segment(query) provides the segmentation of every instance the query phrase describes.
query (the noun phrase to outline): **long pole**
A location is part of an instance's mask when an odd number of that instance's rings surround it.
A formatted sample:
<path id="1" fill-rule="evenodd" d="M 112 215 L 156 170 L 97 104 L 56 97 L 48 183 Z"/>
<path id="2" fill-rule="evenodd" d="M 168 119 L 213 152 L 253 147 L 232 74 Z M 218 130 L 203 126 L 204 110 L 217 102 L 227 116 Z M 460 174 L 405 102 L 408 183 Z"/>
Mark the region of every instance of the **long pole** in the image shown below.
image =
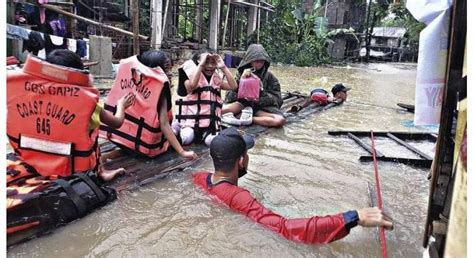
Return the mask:
<path id="1" fill-rule="evenodd" d="M 227 28 L 229 15 L 230 9 L 230 3 L 227 4 L 226 16 L 224 26 L 222 38 L 222 43 L 221 48 L 223 49 L 225 46 L 225 41 Z"/>
<path id="2" fill-rule="evenodd" d="M 133 24 L 133 51 L 134 55 L 138 55 L 140 51 L 140 44 L 138 35 L 139 33 L 139 2 L 137 1 L 132 1 L 132 8 L 133 16 L 132 14 Z"/>
<path id="3" fill-rule="evenodd" d="M 366 29 L 365 42 L 366 55 L 365 60 L 367 62 L 369 62 L 370 54 L 370 49 L 369 34 L 370 20 L 370 16 L 372 0 L 369 0 L 367 15 Z"/>
<path id="4" fill-rule="evenodd" d="M 87 23 L 107 29 L 115 31 L 122 34 L 130 36 L 135 36 L 132 32 L 121 29 L 101 23 L 95 21 L 75 14 L 65 11 L 54 6 L 49 4 L 44 4 L 40 6 L 43 7 L 47 9 L 66 16 L 69 17 L 86 22 Z M 147 40 L 149 37 L 142 35 L 138 35 L 138 37 L 142 39 Z M 39 6 L 41 5 L 37 4 L 35 5 Z"/>
<path id="5" fill-rule="evenodd" d="M 381 189 L 378 170 L 378 165 L 376 155 L 375 146 L 374 135 L 372 129 L 371 131 L 372 155 L 375 173 L 376 188 L 377 198 L 377 204 L 379 209 L 383 211 L 383 205 L 382 198 Z M 387 258 L 387 249 L 386 242 L 385 231 L 383 227 L 380 227 L 379 233 L 381 244 L 382 258 Z"/>
<path id="6" fill-rule="evenodd" d="M 257 11 L 257 44 L 261 43 L 260 42 L 260 8 L 258 8 Z M 260 6 L 260 1 L 258 1 L 258 5 Z"/>
<path id="7" fill-rule="evenodd" d="M 169 0 L 167 0 L 165 5 L 164 16 L 163 21 L 162 32 L 161 36 L 163 40 L 165 32 L 167 21 L 167 17 L 169 5 Z"/>

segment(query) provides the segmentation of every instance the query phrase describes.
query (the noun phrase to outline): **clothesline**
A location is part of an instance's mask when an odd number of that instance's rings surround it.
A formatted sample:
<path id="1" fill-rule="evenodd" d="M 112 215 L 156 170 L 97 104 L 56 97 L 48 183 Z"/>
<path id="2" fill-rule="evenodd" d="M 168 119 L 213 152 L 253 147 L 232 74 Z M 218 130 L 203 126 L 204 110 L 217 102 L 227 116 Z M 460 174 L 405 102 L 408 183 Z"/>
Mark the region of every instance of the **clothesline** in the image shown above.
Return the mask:
<path id="1" fill-rule="evenodd" d="M 82 58 L 89 60 L 89 39 L 76 39 L 66 38 L 41 32 L 28 29 L 18 26 L 7 23 L 7 38 L 15 40 L 22 40 L 24 45 L 23 47 L 23 51 L 36 52 L 38 57 L 42 58 L 46 58 L 46 55 L 51 51 L 55 49 L 68 49 L 76 53 Z"/>

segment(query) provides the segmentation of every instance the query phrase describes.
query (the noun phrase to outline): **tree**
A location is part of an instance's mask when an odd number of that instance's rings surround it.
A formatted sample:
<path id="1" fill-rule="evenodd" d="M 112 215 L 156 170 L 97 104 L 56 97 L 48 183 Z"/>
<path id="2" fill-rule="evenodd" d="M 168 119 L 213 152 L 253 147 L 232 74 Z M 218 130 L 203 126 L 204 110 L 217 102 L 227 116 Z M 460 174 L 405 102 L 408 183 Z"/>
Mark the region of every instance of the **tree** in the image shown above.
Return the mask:
<path id="1" fill-rule="evenodd" d="M 290 0 L 286 1 L 275 1 L 275 12 L 269 22 L 262 27 L 260 37 L 260 43 L 264 45 L 272 59 L 279 62 L 294 64 L 300 66 L 310 66 L 328 63 L 330 59 L 327 49 L 328 43 L 331 42 L 330 37 L 334 36 L 341 33 L 346 33 L 354 35 L 353 30 L 347 29 L 332 31 L 328 31 L 321 15 L 324 5 L 321 5 L 321 1 L 315 1 L 313 7 L 304 6 L 303 1 L 299 0 Z M 256 42 L 256 35 L 252 35 L 249 40 L 248 44 Z"/>
<path id="2" fill-rule="evenodd" d="M 396 5 L 390 5 L 390 13 L 394 15 L 383 20 L 382 20 L 380 24 L 387 27 L 402 27 L 407 29 L 407 32 L 405 36 L 407 39 L 407 44 L 414 45 L 418 45 L 420 32 L 424 29 L 426 25 L 422 22 L 418 22 L 411 14 L 406 7 L 406 0 L 400 4 Z"/>

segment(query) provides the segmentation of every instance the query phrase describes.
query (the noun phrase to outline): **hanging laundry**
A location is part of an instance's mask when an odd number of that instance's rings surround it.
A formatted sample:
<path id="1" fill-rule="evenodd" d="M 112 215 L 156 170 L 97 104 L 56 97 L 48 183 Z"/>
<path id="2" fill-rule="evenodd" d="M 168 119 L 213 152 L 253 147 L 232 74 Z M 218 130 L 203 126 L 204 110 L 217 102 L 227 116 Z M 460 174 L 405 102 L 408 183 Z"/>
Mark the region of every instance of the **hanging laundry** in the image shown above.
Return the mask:
<path id="1" fill-rule="evenodd" d="M 56 49 L 67 49 L 67 39 L 65 38 L 60 37 L 52 35 L 46 34 L 44 34 L 44 38 L 46 51 L 46 55 L 50 53 L 52 51 Z"/>
<path id="2" fill-rule="evenodd" d="M 82 58 L 87 56 L 87 45 L 86 41 L 82 40 L 83 39 L 80 39 L 76 40 L 77 47 L 76 48 L 76 54 L 77 54 Z"/>
<path id="3" fill-rule="evenodd" d="M 10 25 L 12 24 L 7 24 L 7 38 L 12 39 L 27 40 L 28 38 L 28 31 L 24 28 L 18 26 Z"/>
<path id="4" fill-rule="evenodd" d="M 51 26 L 53 36 L 54 35 L 63 37 L 66 36 L 66 24 L 64 18 L 60 18 L 49 21 L 49 25 Z"/>
<path id="5" fill-rule="evenodd" d="M 69 50 L 73 52 L 76 52 L 77 48 L 77 44 L 76 40 L 72 39 L 67 39 L 67 43 L 68 49 Z"/>
<path id="6" fill-rule="evenodd" d="M 45 8 L 43 7 L 39 7 L 40 15 L 40 20 L 41 24 L 44 24 L 46 20 Z M 48 0 L 38 0 L 39 4 L 47 4 L 48 2 Z"/>
<path id="7" fill-rule="evenodd" d="M 23 41 L 23 51 L 27 50 L 29 52 L 33 53 L 34 55 L 38 55 L 38 52 L 44 49 L 45 47 L 45 42 L 41 33 L 35 31 L 31 31 L 28 35 L 28 39 Z"/>

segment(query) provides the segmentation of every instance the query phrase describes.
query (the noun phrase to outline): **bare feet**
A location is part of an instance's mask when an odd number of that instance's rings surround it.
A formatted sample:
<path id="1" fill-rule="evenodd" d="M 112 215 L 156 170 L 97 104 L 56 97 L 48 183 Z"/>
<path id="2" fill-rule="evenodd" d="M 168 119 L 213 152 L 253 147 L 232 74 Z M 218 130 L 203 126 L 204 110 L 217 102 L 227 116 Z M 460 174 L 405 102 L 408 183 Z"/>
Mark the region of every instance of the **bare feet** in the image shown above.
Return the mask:
<path id="1" fill-rule="evenodd" d="M 124 168 L 120 168 L 112 170 L 108 170 L 103 168 L 103 166 L 102 165 L 100 170 L 99 168 L 99 177 L 106 182 L 110 181 L 116 177 L 122 175 L 123 175 L 127 172 L 126 171 Z"/>

